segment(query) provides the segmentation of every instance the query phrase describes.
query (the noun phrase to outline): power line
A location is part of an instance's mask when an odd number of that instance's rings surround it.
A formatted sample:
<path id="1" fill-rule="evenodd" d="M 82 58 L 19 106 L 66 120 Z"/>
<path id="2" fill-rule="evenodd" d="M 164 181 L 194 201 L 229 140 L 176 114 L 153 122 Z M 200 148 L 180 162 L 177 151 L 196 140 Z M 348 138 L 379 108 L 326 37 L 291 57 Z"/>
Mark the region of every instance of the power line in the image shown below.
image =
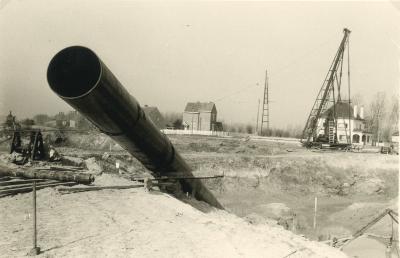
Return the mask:
<path id="1" fill-rule="evenodd" d="M 310 51 L 308 51 L 303 55 L 293 60 L 289 63 L 285 65 L 284 64 L 281 68 L 277 69 L 278 73 L 274 73 L 274 77 L 276 78 L 277 77 L 285 71 L 286 69 L 302 60 L 304 60 L 304 58 L 309 56 L 321 48 L 329 43 L 332 43 L 332 39 L 335 36 L 331 36 L 329 39 L 312 48 Z M 246 90 L 251 89 L 260 85 L 257 83 L 254 85 L 247 86 L 243 88 L 228 95 L 223 96 L 213 101 L 213 102 L 217 102 L 222 100 L 236 95 Z"/>
<path id="2" fill-rule="evenodd" d="M 213 101 L 213 102 L 217 102 L 229 97 L 231 97 L 248 89 L 252 88 L 256 86 L 259 86 L 259 84 L 257 83 L 254 85 L 247 86 L 237 91 L 236 91 L 229 95 L 224 96 Z"/>
<path id="3" fill-rule="evenodd" d="M 321 49 L 321 48 L 329 43 L 333 44 L 335 42 L 331 40 L 334 38 L 338 38 L 336 36 L 332 35 L 330 38 L 314 47 L 308 51 L 304 54 L 294 59 L 289 63 L 286 63 L 288 64 L 282 66 L 282 67 L 276 70 L 279 72 L 273 73 L 274 77 L 278 77 L 284 71 L 291 66 L 299 62 L 305 60 L 303 59 L 313 54 Z"/>

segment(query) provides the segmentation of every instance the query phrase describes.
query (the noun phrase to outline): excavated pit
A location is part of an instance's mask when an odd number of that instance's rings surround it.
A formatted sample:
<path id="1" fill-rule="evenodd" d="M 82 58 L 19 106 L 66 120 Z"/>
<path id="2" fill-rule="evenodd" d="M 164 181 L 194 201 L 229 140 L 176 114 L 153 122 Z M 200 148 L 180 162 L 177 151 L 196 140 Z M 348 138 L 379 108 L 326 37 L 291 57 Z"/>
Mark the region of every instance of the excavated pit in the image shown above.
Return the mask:
<path id="1" fill-rule="evenodd" d="M 256 217 L 255 223 L 265 223 L 270 219 L 276 220 L 278 224 L 299 234 L 303 234 L 312 239 L 325 240 L 333 236 L 340 237 L 348 236 L 368 222 L 372 218 L 389 206 L 396 206 L 398 193 L 398 160 L 391 156 L 386 157 L 351 153 L 346 156 L 342 153 L 336 154 L 332 153 L 327 155 L 254 157 L 250 156 L 218 158 L 218 162 L 213 163 L 212 167 L 207 169 L 207 165 L 200 165 L 196 173 L 204 175 L 208 170 L 224 174 L 224 178 L 206 180 L 205 183 L 227 210 L 241 217 L 252 220 Z M 314 209 L 315 196 L 318 198 L 317 215 L 317 228 L 313 229 Z M 197 159 L 198 164 L 208 164 L 212 163 Z M 348 208 L 355 204 L 363 208 L 360 209 Z M 340 158 L 340 162 L 335 161 Z"/>

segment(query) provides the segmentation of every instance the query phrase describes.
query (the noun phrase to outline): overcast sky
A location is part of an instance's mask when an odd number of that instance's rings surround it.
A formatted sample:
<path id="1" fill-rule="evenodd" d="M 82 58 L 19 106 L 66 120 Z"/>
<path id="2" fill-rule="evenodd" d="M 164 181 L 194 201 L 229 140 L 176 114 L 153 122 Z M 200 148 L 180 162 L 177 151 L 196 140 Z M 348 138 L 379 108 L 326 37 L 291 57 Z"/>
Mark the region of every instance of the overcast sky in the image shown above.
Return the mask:
<path id="1" fill-rule="evenodd" d="M 388 96 L 398 95 L 400 80 L 400 11 L 399 2 L 182 2 L 84 1 L 2 0 L 0 6 L 0 113 L 6 113 L 11 109 L 20 119 L 39 113 L 53 114 L 71 109 L 49 89 L 46 78 L 46 72 L 49 61 L 59 50 L 72 45 L 82 45 L 93 49 L 127 89 L 142 104 L 157 106 L 161 112 L 182 112 L 187 101 L 215 101 L 218 112 L 218 119 L 227 122 L 246 122 L 255 124 L 258 99 L 262 99 L 265 72 L 268 68 L 271 100 L 271 126 L 304 125 L 306 119 L 336 51 L 343 36 L 343 28 L 348 27 L 352 32 L 350 36 L 351 92 L 365 95 L 366 101 L 377 91 L 385 91 Z"/>

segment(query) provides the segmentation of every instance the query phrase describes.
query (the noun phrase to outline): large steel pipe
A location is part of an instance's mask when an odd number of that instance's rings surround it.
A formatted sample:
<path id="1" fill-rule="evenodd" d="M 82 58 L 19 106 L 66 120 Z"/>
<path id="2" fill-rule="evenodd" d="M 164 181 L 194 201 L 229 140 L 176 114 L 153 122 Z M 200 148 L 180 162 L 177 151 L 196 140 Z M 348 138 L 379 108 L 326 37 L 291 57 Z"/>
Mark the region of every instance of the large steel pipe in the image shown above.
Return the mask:
<path id="1" fill-rule="evenodd" d="M 108 135 L 117 142 L 132 155 L 138 159 L 146 168 L 158 175 L 167 175 L 178 172 L 186 177 L 193 177 L 190 168 L 174 148 L 167 137 L 159 131 L 147 117 L 136 99 L 132 97 L 95 53 L 86 47 L 74 46 L 63 49 L 57 53 L 50 62 L 47 72 L 47 79 L 51 89 L 61 98 L 83 115 L 104 133 Z M 197 199 L 202 200 L 218 208 L 222 208 L 222 206 L 200 180 L 192 179 L 180 180 L 183 192 L 188 192 L 194 195 Z"/>

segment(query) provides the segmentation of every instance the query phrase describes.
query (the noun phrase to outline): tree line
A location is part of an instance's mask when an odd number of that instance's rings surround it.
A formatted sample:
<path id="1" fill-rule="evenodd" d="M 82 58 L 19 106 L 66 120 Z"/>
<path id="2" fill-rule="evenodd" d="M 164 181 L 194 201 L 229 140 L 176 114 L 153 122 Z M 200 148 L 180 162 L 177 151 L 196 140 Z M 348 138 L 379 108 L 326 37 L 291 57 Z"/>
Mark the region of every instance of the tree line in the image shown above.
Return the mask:
<path id="1" fill-rule="evenodd" d="M 365 102 L 361 94 L 354 95 L 353 100 L 353 105 L 364 106 L 366 111 L 365 120 L 366 126 L 366 130 L 372 132 L 372 141 L 376 143 L 377 142 L 391 142 L 392 135 L 399 132 L 399 98 L 396 94 L 388 97 L 385 92 L 377 92 L 369 103 Z"/>

